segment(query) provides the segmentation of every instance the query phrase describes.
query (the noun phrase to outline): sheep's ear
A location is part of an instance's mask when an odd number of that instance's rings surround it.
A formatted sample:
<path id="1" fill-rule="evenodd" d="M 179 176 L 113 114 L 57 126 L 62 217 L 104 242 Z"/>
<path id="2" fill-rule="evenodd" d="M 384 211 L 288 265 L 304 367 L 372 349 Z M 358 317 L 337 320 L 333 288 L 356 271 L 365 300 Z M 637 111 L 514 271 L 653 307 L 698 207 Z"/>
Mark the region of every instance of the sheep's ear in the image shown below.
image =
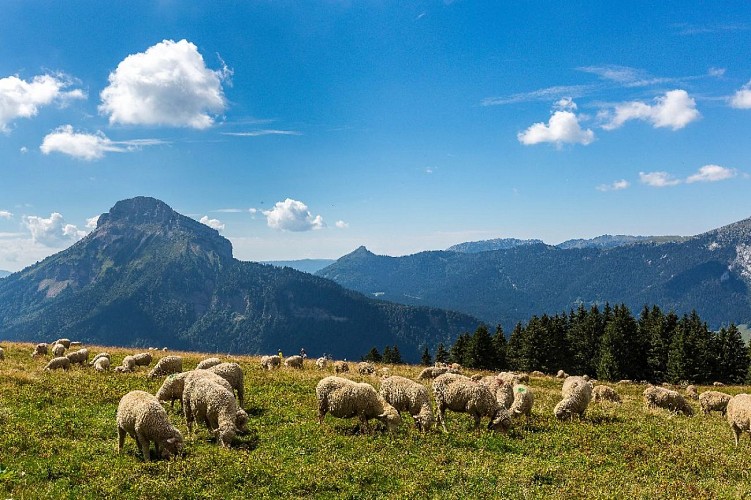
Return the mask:
<path id="1" fill-rule="evenodd" d="M 178 441 L 177 440 L 174 436 L 173 438 L 169 438 L 165 441 L 169 444 L 173 444 Z"/>

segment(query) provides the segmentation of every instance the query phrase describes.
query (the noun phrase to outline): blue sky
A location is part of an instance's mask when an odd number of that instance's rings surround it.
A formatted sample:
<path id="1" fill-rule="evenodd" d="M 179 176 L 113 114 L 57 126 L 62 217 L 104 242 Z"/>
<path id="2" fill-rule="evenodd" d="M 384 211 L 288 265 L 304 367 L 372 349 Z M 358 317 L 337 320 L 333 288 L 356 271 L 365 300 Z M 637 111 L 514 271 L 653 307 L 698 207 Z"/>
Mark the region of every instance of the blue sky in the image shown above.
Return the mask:
<path id="1" fill-rule="evenodd" d="M 336 258 L 363 244 L 376 253 L 398 255 L 443 248 L 459 242 L 502 237 L 539 238 L 549 243 L 604 234 L 695 234 L 751 216 L 751 57 L 751 5 L 747 2 L 650 2 L 308 1 L 182 2 L 4 1 L 0 25 L 0 269 L 16 271 L 66 247 L 90 231 L 97 216 L 119 200 L 139 195 L 158 197 L 177 210 L 213 226 L 232 241 L 236 257 L 245 260 Z"/>

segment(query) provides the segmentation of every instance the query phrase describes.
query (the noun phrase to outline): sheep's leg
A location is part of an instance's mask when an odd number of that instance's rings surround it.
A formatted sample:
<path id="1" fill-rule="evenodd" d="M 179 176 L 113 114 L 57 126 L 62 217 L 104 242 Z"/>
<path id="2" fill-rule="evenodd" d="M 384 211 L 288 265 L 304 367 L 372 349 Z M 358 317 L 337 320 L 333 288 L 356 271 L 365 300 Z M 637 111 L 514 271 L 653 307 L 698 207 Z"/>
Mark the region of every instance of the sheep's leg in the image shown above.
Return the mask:
<path id="1" fill-rule="evenodd" d="M 118 426 L 118 453 L 121 453 L 126 435 L 126 430 Z"/>
<path id="2" fill-rule="evenodd" d="M 479 414 L 475 413 L 471 415 L 473 416 L 474 422 L 474 429 L 475 431 L 479 430 L 481 421 L 481 417 Z"/>
<path id="3" fill-rule="evenodd" d="M 237 391 L 238 393 L 238 403 L 240 408 L 242 408 L 244 403 L 244 383 L 241 381 Z"/>
<path id="4" fill-rule="evenodd" d="M 445 412 L 446 408 L 443 406 L 439 404 L 438 408 L 437 417 L 441 424 L 444 432 L 448 433 L 445 422 Z"/>
<path id="5" fill-rule="evenodd" d="M 319 426 L 323 423 L 325 415 L 327 412 L 325 407 L 321 405 L 319 405 L 318 412 L 318 416 Z"/>
<path id="6" fill-rule="evenodd" d="M 144 461 L 148 462 L 150 461 L 149 440 L 138 432 L 136 435 L 136 440 L 139 444 L 141 448 L 144 457 Z"/>
<path id="7" fill-rule="evenodd" d="M 738 446 L 740 433 L 741 433 L 740 429 L 739 429 L 734 425 L 732 425 L 731 428 L 732 432 L 733 430 L 735 441 L 735 447 L 737 448 Z"/>
<path id="8" fill-rule="evenodd" d="M 188 430 L 188 434 L 192 434 L 192 427 L 194 418 L 189 398 L 183 398 L 182 406 L 186 418 L 186 422 Z"/>

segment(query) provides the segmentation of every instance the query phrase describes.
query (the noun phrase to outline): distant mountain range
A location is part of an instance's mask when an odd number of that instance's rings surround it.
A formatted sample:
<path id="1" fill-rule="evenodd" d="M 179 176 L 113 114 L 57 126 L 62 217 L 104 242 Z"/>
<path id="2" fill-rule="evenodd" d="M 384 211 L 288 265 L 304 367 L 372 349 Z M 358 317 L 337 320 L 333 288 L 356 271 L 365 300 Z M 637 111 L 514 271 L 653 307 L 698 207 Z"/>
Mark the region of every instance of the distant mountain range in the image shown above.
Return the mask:
<path id="1" fill-rule="evenodd" d="M 316 273 L 346 287 L 387 300 L 407 304 L 429 305 L 471 314 L 493 324 L 499 321 L 507 330 L 520 321 L 526 321 L 533 315 L 558 313 L 583 304 L 624 303 L 637 313 L 644 304 L 656 304 L 664 309 L 684 313 L 695 309 L 713 328 L 730 322 L 743 323 L 751 322 L 751 218 L 693 237 L 647 237 L 640 241 L 629 241 L 632 237 L 600 237 L 594 245 L 573 241 L 565 245 L 551 246 L 535 242 L 516 245 L 509 248 L 466 253 L 455 251 L 430 251 L 402 257 L 378 256 L 361 247 Z M 465 252 L 484 247 L 484 241 L 460 246 Z"/>
<path id="2" fill-rule="evenodd" d="M 13 274 L 10 271 L 0 270 L 0 279 L 10 275 L 11 274 Z"/>
<path id="3" fill-rule="evenodd" d="M 554 246 L 561 249 L 584 248 L 597 248 L 606 249 L 638 243 L 660 243 L 685 241 L 688 237 L 676 236 L 653 236 L 604 235 L 589 239 L 573 239 L 565 241 Z M 544 244 L 543 240 L 535 239 L 528 239 L 524 240 L 513 238 L 495 239 L 461 243 L 447 248 L 448 251 L 467 253 L 475 253 L 498 250 L 505 250 L 521 246 Z"/>
<path id="4" fill-rule="evenodd" d="M 140 197 L 118 202 L 109 212 L 100 216 L 95 230 L 71 247 L 0 281 L 0 340 L 49 341 L 62 337 L 98 344 L 124 346 L 152 346 L 213 352 L 244 353 L 295 353 L 304 346 L 309 354 L 331 353 L 338 357 L 358 358 L 374 346 L 398 345 L 404 359 L 416 362 L 423 346 L 450 343 L 462 332 L 475 330 L 479 320 L 467 315 L 426 307 L 412 307 L 373 300 L 328 280 L 292 269 L 234 260 L 230 242 L 212 228 L 177 213 L 160 200 Z"/>
<path id="5" fill-rule="evenodd" d="M 337 260 L 333 259 L 302 259 L 300 260 L 270 261 L 262 261 L 261 264 L 269 264 L 278 267 L 289 267 L 296 270 L 312 274 L 325 267 L 332 264 Z"/>

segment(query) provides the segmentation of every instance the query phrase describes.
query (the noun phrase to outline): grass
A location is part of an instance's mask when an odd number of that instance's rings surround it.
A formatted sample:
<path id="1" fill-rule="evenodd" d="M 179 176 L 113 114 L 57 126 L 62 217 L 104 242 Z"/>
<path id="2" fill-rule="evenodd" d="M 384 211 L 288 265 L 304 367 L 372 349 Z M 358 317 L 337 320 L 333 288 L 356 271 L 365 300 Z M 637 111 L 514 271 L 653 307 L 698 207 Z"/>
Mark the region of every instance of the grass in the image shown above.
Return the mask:
<path id="1" fill-rule="evenodd" d="M 703 416 L 695 403 L 696 417 L 689 418 L 644 408 L 641 398 L 642 386 L 616 386 L 624 401 L 622 405 L 592 404 L 583 421 L 557 422 L 551 411 L 560 398 L 561 381 L 550 377 L 532 377 L 530 385 L 537 398 L 531 421 L 517 420 L 508 435 L 473 431 L 470 416 L 448 413 L 449 432 L 418 433 L 407 415 L 398 433 L 359 434 L 356 421 L 327 417 L 320 427 L 316 417 L 315 384 L 325 375 L 308 362 L 304 371 L 261 371 L 258 357 L 230 357 L 242 366 L 246 375 L 246 409 L 250 416 L 250 433 L 239 437 L 228 450 L 215 445 L 203 427 L 187 441 L 184 459 L 144 463 L 134 441 L 128 436 L 122 456 L 117 454 L 116 410 L 120 397 L 131 390 L 140 389 L 155 393 L 163 380 L 147 380 L 145 369 L 134 374 L 98 373 L 89 368 L 47 373 L 41 371 L 47 359 L 30 359 L 31 344 L 4 343 L 5 361 L 0 362 L 0 497 L 5 498 L 273 498 L 679 498 L 737 498 L 751 495 L 751 444 L 745 435 L 736 451 L 727 422 L 718 414 Z M 92 354 L 107 349 L 115 365 L 135 350 L 89 347 Z M 187 430 L 180 411 L 167 409 L 174 424 L 187 436 Z M 391 372 L 415 378 L 420 367 L 394 366 Z M 205 355 L 181 352 L 188 370 Z M 726 392 L 734 394 L 749 390 L 745 387 L 723 387 Z M 376 377 L 351 376 L 377 385 Z"/>

